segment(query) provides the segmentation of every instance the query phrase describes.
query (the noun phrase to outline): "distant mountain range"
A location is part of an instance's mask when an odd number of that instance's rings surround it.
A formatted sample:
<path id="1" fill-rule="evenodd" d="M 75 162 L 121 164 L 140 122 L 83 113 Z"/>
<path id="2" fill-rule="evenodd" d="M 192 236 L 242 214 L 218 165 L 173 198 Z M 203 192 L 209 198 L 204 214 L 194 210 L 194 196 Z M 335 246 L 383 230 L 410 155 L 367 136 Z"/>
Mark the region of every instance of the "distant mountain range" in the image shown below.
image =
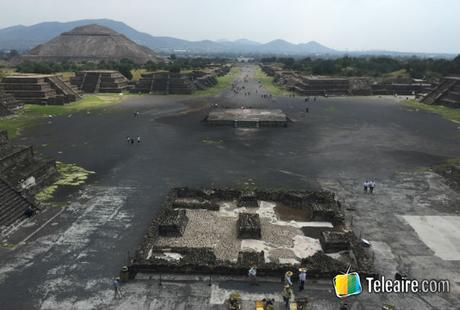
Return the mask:
<path id="1" fill-rule="evenodd" d="M 137 43 L 148 47 L 158 52 L 166 54 L 176 53 L 203 54 L 230 54 L 246 56 L 265 55 L 303 56 L 312 55 L 330 56 L 332 57 L 346 54 L 351 55 L 376 55 L 407 56 L 414 55 L 424 57 L 443 57 L 450 58 L 456 55 L 448 54 L 405 53 L 386 51 L 375 51 L 343 52 L 325 46 L 315 41 L 299 44 L 295 44 L 279 39 L 264 44 L 246 39 L 241 39 L 233 41 L 226 40 L 210 41 L 212 40 L 190 41 L 171 37 L 155 36 L 135 30 L 122 22 L 106 19 L 93 19 L 91 20 L 81 20 L 70 22 L 45 22 L 30 26 L 21 25 L 0 29 L 0 50 L 8 50 L 15 49 L 21 51 L 29 50 L 40 44 L 44 43 L 64 32 L 69 31 L 76 27 L 91 24 L 97 24 L 108 27 L 126 36 Z"/>

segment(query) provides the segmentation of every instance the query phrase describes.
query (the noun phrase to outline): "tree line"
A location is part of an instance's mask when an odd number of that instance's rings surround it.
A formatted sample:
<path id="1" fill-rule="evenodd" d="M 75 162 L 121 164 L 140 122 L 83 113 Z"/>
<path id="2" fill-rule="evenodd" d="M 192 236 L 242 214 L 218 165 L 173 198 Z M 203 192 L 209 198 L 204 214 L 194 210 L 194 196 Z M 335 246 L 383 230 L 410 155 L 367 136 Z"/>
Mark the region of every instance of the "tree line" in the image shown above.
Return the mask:
<path id="1" fill-rule="evenodd" d="M 284 69 L 300 72 L 305 74 L 322 75 L 353 76 L 366 76 L 379 77 L 399 72 L 401 75 L 412 78 L 425 79 L 432 79 L 451 74 L 460 74 L 460 54 L 452 60 L 443 59 L 423 58 L 412 57 L 408 58 L 380 57 L 351 57 L 347 56 L 339 58 L 333 59 L 310 58 L 296 59 L 288 57 L 274 57 L 262 58 L 261 62 L 266 64 L 271 63 L 278 63 L 282 65 Z"/>
<path id="2" fill-rule="evenodd" d="M 184 70 L 197 70 L 202 69 L 212 64 L 222 64 L 226 62 L 226 60 L 219 58 L 179 58 L 174 55 L 171 55 L 168 62 L 162 63 L 156 63 L 149 61 L 142 65 L 137 64 L 128 59 L 123 59 L 119 61 L 110 61 L 90 62 L 88 61 L 79 63 L 71 62 L 39 62 L 25 61 L 16 66 L 17 72 L 26 73 L 33 73 L 50 74 L 60 72 L 74 72 L 86 70 L 114 70 L 118 71 L 131 81 L 132 77 L 132 70 L 140 69 L 144 69 L 148 71 L 154 71 L 161 70 L 179 73 Z"/>

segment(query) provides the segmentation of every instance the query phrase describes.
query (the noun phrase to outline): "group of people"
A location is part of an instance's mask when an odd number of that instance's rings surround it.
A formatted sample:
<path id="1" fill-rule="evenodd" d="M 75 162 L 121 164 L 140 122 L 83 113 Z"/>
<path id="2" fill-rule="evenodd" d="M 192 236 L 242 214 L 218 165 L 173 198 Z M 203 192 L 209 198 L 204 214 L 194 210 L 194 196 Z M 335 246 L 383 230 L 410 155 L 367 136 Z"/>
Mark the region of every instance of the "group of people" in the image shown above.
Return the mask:
<path id="1" fill-rule="evenodd" d="M 363 183 L 363 188 L 365 193 L 369 193 L 368 192 L 372 194 L 376 185 L 376 182 L 372 180 L 365 180 Z"/>
<path id="2" fill-rule="evenodd" d="M 141 137 L 139 136 L 137 136 L 135 140 L 133 137 L 127 136 L 127 142 L 131 144 L 134 144 L 135 141 L 137 141 L 137 143 L 141 143 Z"/>
<path id="3" fill-rule="evenodd" d="M 284 285 L 283 289 L 281 293 L 286 309 L 289 309 L 290 301 L 292 297 L 293 293 L 293 282 L 292 278 L 294 274 L 292 271 L 287 271 L 284 276 Z M 299 271 L 298 275 L 299 285 L 299 292 L 304 290 L 306 279 L 306 274 L 308 268 L 302 267 L 297 271 Z M 248 273 L 252 285 L 257 285 L 257 269 L 256 265 L 252 265 Z M 272 304 L 273 304 L 273 299 L 266 299 Z"/>

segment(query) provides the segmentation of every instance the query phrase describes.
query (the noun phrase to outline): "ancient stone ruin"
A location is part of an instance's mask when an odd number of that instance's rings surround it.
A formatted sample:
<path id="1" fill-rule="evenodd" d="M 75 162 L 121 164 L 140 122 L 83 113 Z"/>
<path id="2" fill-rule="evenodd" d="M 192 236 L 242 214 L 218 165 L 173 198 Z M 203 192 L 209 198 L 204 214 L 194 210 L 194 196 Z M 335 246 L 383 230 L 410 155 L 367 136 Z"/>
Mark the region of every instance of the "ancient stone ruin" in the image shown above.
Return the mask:
<path id="1" fill-rule="evenodd" d="M 164 71 L 155 72 L 142 74 L 140 78 L 132 92 L 137 93 L 160 94 L 191 94 L 197 90 L 202 90 L 216 85 L 217 81 L 216 77 L 227 74 L 230 70 L 230 66 L 219 66 L 219 67 L 202 71 L 194 71 L 182 73 L 175 73 Z"/>
<path id="2" fill-rule="evenodd" d="M 421 102 L 428 104 L 435 104 L 444 105 L 449 107 L 460 108 L 460 77 L 445 77 L 439 85 L 424 97 L 422 98 Z"/>
<path id="3" fill-rule="evenodd" d="M 123 59 L 129 59 L 139 64 L 143 64 L 148 61 L 159 62 L 163 61 L 155 52 L 148 48 L 140 45 L 127 38 L 127 37 L 109 28 L 99 25 L 93 24 L 74 28 L 73 30 L 63 33 L 49 41 L 36 47 L 22 57 L 21 60 L 34 61 L 70 61 L 74 62 L 91 61 L 95 62 L 100 61 L 119 61 Z"/>
<path id="4" fill-rule="evenodd" d="M 309 277 L 325 277 L 329 279 L 339 272 L 345 272 L 350 265 L 362 275 L 374 275 L 371 255 L 354 234 L 346 229 L 343 212 L 333 193 L 325 191 L 315 192 L 255 190 L 248 195 L 249 191 L 230 188 L 216 188 L 204 189 L 176 188 L 169 193 L 166 203 L 160 213 L 153 221 L 135 255 L 129 258 L 129 272 L 132 279 L 138 273 L 177 273 L 239 275 L 247 275 L 248 267 L 254 264 L 258 266 L 258 275 L 280 276 L 287 270 L 295 270 L 301 265 L 307 267 Z M 243 197 L 256 197 L 257 206 L 241 206 L 238 202 Z M 315 234 L 304 234 L 304 228 Z M 329 257 L 326 252 L 335 254 Z M 211 204 L 218 207 L 210 209 Z"/>
<path id="5" fill-rule="evenodd" d="M 238 238 L 243 239 L 261 239 L 261 227 L 259 216 L 258 214 L 246 213 L 239 213 L 237 225 L 238 233 Z"/>
<path id="6" fill-rule="evenodd" d="M 212 109 L 203 121 L 206 125 L 213 126 L 224 126 L 253 128 L 266 127 L 287 127 L 290 121 L 281 109 L 248 109 L 244 108 L 242 109 Z"/>
<path id="7" fill-rule="evenodd" d="M 81 71 L 76 73 L 75 77 L 71 78 L 70 82 L 81 91 L 87 93 L 121 93 L 128 89 L 128 80 L 121 73 L 117 71 L 107 70 L 94 70 L 90 71 Z"/>
<path id="8" fill-rule="evenodd" d="M 182 236 L 188 222 L 188 219 L 185 210 L 181 209 L 179 210 L 171 210 L 166 213 L 162 219 L 159 228 L 159 236 Z"/>
<path id="9" fill-rule="evenodd" d="M 32 146 L 25 146 L 13 144 L 9 141 L 6 131 L 0 131 L 0 176 L 3 178 L 18 191 L 36 191 L 45 185 L 49 184 L 57 175 L 56 165 L 54 160 L 43 158 L 35 153 Z"/>
<path id="10" fill-rule="evenodd" d="M 2 79 L 0 83 L 0 87 L 5 93 L 14 97 L 16 101 L 23 103 L 38 104 L 60 105 L 72 102 L 80 99 L 81 97 L 80 93 L 60 77 L 56 75 L 49 75 L 27 74 L 25 75 L 18 75 L 8 76 Z"/>
<path id="11" fill-rule="evenodd" d="M 25 217 L 24 211 L 29 208 L 35 210 L 38 208 L 31 197 L 37 191 L 54 181 L 58 174 L 54 160 L 46 159 L 41 157 L 36 154 L 31 146 L 25 146 L 15 145 L 10 142 L 6 131 L 0 131 L 0 230 L 5 230 L 8 226 Z"/>
<path id="12" fill-rule="evenodd" d="M 351 95 L 412 95 L 426 92 L 430 89 L 431 84 L 420 81 L 415 81 L 411 79 L 386 79 L 374 80 L 370 78 L 362 77 L 338 77 L 316 76 L 306 76 L 296 72 L 283 70 L 277 66 L 271 65 L 261 65 L 261 69 L 268 75 L 274 77 L 274 82 L 288 90 L 304 96 L 327 96 L 332 95 L 336 96 Z"/>
<path id="13" fill-rule="evenodd" d="M 11 94 L 5 93 L 0 87 L 0 116 L 4 116 L 12 114 L 17 110 L 21 108 L 22 108 L 23 105 L 17 101 L 15 99 Z"/>

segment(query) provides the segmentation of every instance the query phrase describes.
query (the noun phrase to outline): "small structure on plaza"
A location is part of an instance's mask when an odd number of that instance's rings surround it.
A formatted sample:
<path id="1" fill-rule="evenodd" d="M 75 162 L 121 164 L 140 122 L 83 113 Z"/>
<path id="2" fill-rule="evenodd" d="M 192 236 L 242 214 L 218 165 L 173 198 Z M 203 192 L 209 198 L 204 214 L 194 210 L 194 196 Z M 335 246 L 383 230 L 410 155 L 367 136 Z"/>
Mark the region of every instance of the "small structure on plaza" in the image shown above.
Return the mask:
<path id="1" fill-rule="evenodd" d="M 439 85 L 424 97 L 422 98 L 421 102 L 428 104 L 435 104 L 444 105 L 449 107 L 460 108 L 460 77 L 445 77 Z"/>
<path id="2" fill-rule="evenodd" d="M 374 275 L 372 257 L 368 248 L 364 248 L 358 238 L 346 228 L 341 204 L 335 198 L 333 193 L 325 191 L 314 192 L 253 190 L 257 203 L 256 207 L 246 207 L 238 205 L 238 199 L 248 191 L 231 188 L 212 188 L 204 189 L 176 188 L 171 191 L 164 207 L 153 221 L 140 245 L 133 256 L 129 258 L 128 270 L 132 279 L 138 273 L 178 273 L 234 275 L 246 275 L 249 267 L 256 264 L 259 275 L 279 276 L 287 270 L 297 270 L 301 265 L 307 268 L 309 277 L 325 277 L 329 279 L 339 273 L 346 271 L 349 266 L 364 275 Z M 188 204 L 177 205 L 177 200 L 212 201 L 218 208 L 209 209 L 207 204 L 200 208 L 194 203 L 190 209 Z M 319 237 L 313 237 L 304 233 L 304 227 L 311 231 L 318 230 Z M 320 214 L 315 214 L 314 209 L 325 211 Z M 325 206 L 319 209 L 318 205 Z"/>
<path id="3" fill-rule="evenodd" d="M 123 59 L 128 59 L 142 65 L 148 61 L 159 62 L 163 61 L 155 52 L 148 48 L 140 45 L 127 38 L 127 37 L 109 28 L 95 24 L 91 24 L 74 28 L 73 30 L 63 33 L 49 41 L 36 47 L 21 57 L 21 60 L 34 61 L 48 61 L 55 62 L 70 61 L 74 62 L 91 61 L 119 61 Z"/>
<path id="4" fill-rule="evenodd" d="M 128 82 L 127 78 L 117 71 L 109 70 L 91 70 L 89 71 L 81 71 L 76 73 L 75 77 L 71 78 L 70 82 L 81 91 L 87 93 L 121 93 L 126 90 L 128 86 Z"/>
<path id="5" fill-rule="evenodd" d="M 242 108 L 240 109 L 212 109 L 203 121 L 210 126 L 218 126 L 245 127 L 258 128 L 261 127 L 287 127 L 289 122 L 288 117 L 279 109 L 252 109 Z"/>
<path id="6" fill-rule="evenodd" d="M 13 97 L 16 101 L 21 103 L 40 104 L 60 105 L 72 102 L 80 99 L 81 97 L 80 93 L 67 82 L 57 75 L 31 74 L 25 74 L 21 75 L 14 75 L 3 78 L 0 83 L 0 88 L 7 94 Z"/>

